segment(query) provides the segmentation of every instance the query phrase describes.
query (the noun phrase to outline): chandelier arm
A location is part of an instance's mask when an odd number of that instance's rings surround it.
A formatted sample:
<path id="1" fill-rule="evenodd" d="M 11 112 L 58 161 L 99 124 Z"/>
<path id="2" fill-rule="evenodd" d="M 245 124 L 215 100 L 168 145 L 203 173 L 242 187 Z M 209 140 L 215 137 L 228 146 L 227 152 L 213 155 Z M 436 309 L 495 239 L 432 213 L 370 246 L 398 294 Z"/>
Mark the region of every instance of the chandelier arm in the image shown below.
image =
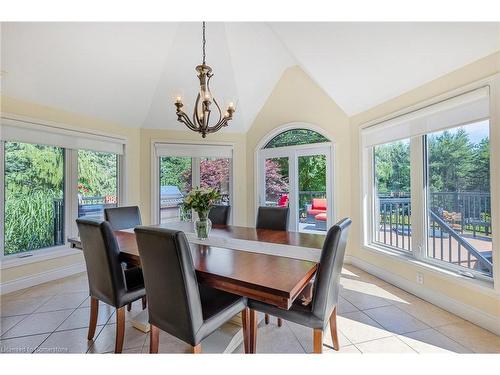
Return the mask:
<path id="1" fill-rule="evenodd" d="M 178 121 L 184 123 L 190 130 L 197 131 L 199 130 L 191 121 L 187 115 L 183 112 L 182 113 L 178 113 Z"/>
<path id="2" fill-rule="evenodd" d="M 194 107 L 193 116 L 193 123 L 197 124 L 200 128 L 201 122 L 198 113 L 198 108 L 201 95 L 198 93 L 195 103 Z"/>
<path id="3" fill-rule="evenodd" d="M 217 123 L 219 123 L 223 118 L 222 112 L 220 107 L 218 103 L 214 97 L 213 100 L 213 101 L 218 110 L 219 116 Z"/>
<path id="4" fill-rule="evenodd" d="M 223 127 L 228 125 L 227 122 L 228 120 L 225 118 L 224 118 L 215 125 L 211 127 L 209 127 L 207 132 L 209 133 L 213 133 L 218 131 L 219 130 Z"/>

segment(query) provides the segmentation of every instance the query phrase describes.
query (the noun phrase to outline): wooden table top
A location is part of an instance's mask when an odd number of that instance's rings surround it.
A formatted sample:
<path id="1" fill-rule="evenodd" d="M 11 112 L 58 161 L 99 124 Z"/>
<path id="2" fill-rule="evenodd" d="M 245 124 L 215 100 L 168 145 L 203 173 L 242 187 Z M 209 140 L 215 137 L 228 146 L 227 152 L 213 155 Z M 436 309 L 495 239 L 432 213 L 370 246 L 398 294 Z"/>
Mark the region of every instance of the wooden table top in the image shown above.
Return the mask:
<path id="1" fill-rule="evenodd" d="M 299 294 L 312 278 L 317 270 L 317 263 L 309 261 L 218 247 L 190 243 L 194 264 L 199 282 L 215 288 L 271 304 L 281 308 L 288 309 Z M 265 242 L 274 241 L 279 241 L 285 246 L 290 242 L 294 244 L 307 238 L 300 236 L 296 236 L 292 232 L 261 230 L 257 230 L 253 228 L 233 227 L 226 228 L 217 226 L 216 230 L 221 234 L 244 236 L 248 240 Z M 114 231 L 121 253 L 122 260 L 132 265 L 140 265 L 140 257 L 134 232 L 128 231 Z M 170 223 L 161 227 L 181 230 L 185 223 Z M 82 247 L 75 238 L 70 240 L 74 247 Z"/>

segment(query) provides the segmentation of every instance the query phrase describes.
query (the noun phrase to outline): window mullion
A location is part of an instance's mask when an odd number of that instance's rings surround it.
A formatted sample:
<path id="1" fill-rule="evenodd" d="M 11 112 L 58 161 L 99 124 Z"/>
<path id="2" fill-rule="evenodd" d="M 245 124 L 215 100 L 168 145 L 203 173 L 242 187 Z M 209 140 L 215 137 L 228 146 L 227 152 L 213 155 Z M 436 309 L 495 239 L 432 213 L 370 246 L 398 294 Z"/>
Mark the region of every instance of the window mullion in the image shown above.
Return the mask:
<path id="1" fill-rule="evenodd" d="M 78 232 L 75 219 L 78 217 L 78 150 L 69 149 L 65 149 L 65 227 L 66 237 L 70 237 L 76 236 Z"/>
<path id="2" fill-rule="evenodd" d="M 4 191 L 5 187 L 5 181 L 4 160 L 5 142 L 0 140 L 0 176 L 2 176 L 0 187 L 0 217 L 3 223 L 5 222 L 5 195 Z M 4 229 L 5 225 L 0 225 L 0 246 L 1 252 L 0 257 L 4 257 Z"/>
<path id="3" fill-rule="evenodd" d="M 425 224 L 426 220 L 425 209 L 425 191 L 424 168 L 423 143 L 423 137 L 413 137 L 410 141 L 410 169 L 411 209 L 411 248 L 413 255 L 417 258 L 423 258 L 426 250 L 425 231 Z"/>

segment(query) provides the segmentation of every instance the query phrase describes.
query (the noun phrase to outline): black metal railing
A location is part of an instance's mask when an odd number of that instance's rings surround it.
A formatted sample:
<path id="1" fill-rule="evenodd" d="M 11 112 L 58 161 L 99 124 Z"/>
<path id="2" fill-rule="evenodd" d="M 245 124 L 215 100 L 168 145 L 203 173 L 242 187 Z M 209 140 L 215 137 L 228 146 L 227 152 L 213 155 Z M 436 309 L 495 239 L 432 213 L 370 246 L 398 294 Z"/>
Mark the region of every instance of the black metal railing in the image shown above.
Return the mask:
<path id="1" fill-rule="evenodd" d="M 54 199 L 53 204 L 54 209 L 53 228 L 53 233 L 54 245 L 60 245 L 64 244 L 64 199 Z"/>
<path id="2" fill-rule="evenodd" d="M 430 193 L 429 201 L 428 236 L 428 257 L 455 264 L 491 275 L 492 271 L 491 251 L 479 251 L 468 239 L 491 242 L 491 201 L 489 193 L 477 193 L 442 192 L 438 193 Z M 411 251 L 411 197 L 389 197 L 379 197 L 379 228 L 377 234 L 376 241 L 404 251 Z"/>

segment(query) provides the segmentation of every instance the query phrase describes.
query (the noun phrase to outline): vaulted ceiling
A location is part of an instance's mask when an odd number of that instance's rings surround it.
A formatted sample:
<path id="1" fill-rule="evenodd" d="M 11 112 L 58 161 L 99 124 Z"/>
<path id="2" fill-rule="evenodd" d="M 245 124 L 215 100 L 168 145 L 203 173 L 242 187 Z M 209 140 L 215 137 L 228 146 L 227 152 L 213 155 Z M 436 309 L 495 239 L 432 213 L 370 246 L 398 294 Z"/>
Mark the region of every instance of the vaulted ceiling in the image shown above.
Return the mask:
<path id="1" fill-rule="evenodd" d="M 247 130 L 286 68 L 298 64 L 349 116 L 361 112 L 469 63 L 500 50 L 500 23 L 207 23 L 207 62 L 215 70 L 211 85 L 214 95 L 223 103 L 236 102 L 237 110 L 228 131 L 243 132 Z M 190 111 L 198 88 L 194 67 L 201 62 L 201 23 L 2 23 L 1 48 L 2 94 L 29 101 L 116 122 L 133 127 L 182 129 L 176 119 L 173 97 L 181 93 Z"/>

